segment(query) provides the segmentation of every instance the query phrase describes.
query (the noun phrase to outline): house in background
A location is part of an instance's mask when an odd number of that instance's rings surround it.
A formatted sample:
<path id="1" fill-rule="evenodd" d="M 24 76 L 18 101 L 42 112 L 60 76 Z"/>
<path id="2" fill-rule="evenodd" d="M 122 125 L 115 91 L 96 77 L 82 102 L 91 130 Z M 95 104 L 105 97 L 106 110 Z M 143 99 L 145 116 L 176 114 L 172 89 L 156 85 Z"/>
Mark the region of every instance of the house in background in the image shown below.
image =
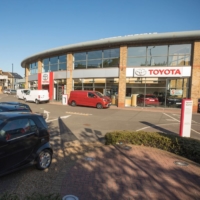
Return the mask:
<path id="1" fill-rule="evenodd" d="M 2 93 L 2 90 L 7 89 L 15 89 L 20 88 L 19 85 L 18 81 L 23 79 L 22 76 L 17 73 L 7 72 L 3 72 L 1 69 L 0 72 L 0 90 Z"/>
<path id="2" fill-rule="evenodd" d="M 8 82 L 8 76 L 3 74 L 2 70 L 0 70 L 0 92 L 2 92 L 2 91 L 6 86 L 6 85 Z"/>

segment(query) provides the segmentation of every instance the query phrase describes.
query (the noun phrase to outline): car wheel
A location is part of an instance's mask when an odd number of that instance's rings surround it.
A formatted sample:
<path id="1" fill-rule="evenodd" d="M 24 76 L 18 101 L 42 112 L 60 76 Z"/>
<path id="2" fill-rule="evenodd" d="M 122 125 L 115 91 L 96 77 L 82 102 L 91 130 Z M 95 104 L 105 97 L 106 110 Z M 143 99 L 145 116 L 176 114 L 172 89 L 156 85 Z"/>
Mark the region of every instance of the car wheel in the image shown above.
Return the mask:
<path id="1" fill-rule="evenodd" d="M 76 106 L 76 102 L 74 101 L 72 101 L 71 104 L 71 106 Z"/>
<path id="2" fill-rule="evenodd" d="M 35 103 L 38 104 L 39 104 L 39 102 L 36 98 Z"/>
<path id="3" fill-rule="evenodd" d="M 43 170 L 49 167 L 51 163 L 52 159 L 52 155 L 51 151 L 47 150 L 49 149 L 44 149 L 46 150 L 41 151 L 37 159 L 36 167 L 40 170 Z"/>
<path id="4" fill-rule="evenodd" d="M 98 103 L 96 107 L 98 108 L 96 109 L 102 109 L 103 108 L 102 104 Z"/>

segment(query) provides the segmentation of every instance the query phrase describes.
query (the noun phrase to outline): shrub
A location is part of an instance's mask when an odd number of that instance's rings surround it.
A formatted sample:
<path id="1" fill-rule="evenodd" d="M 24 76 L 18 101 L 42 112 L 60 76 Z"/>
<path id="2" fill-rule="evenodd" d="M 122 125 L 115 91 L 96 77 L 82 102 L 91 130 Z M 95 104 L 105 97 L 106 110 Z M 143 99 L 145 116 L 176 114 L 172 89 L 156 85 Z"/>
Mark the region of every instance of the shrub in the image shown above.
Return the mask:
<path id="1" fill-rule="evenodd" d="M 123 143 L 137 145 L 143 145 L 148 147 L 152 147 L 168 151 L 184 157 L 200 164 L 200 141 L 198 140 L 193 139 L 189 138 L 181 137 L 178 135 L 166 134 L 157 132 L 131 131 L 113 131 L 115 132 L 110 132 L 105 135 L 106 145 L 112 144 L 114 145 L 121 142 Z"/>

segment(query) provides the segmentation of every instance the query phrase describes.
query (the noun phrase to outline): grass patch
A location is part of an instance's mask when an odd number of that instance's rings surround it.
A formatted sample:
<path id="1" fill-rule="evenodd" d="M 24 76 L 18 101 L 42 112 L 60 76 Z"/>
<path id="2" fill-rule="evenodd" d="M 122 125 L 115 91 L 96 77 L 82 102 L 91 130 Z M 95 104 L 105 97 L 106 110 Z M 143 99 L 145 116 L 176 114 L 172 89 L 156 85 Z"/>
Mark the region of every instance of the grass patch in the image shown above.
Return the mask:
<path id="1" fill-rule="evenodd" d="M 152 147 L 168 151 L 172 153 L 176 154 L 191 160 L 200 164 L 200 141 L 198 140 L 193 139 L 189 138 L 181 137 L 178 135 L 166 134 L 157 132 L 131 131 L 112 131 L 114 132 L 110 132 L 105 135 L 105 144 L 107 145 L 111 144 L 115 145 L 118 143 L 122 142 L 126 144 L 141 145 L 149 147 Z"/>

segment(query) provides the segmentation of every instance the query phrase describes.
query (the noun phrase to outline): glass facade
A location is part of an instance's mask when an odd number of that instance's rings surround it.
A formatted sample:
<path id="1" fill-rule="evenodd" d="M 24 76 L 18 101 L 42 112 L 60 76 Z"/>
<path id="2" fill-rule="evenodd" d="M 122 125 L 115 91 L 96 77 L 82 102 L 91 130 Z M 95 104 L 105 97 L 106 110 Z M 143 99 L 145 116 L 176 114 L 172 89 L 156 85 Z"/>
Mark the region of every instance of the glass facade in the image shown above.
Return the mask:
<path id="1" fill-rule="evenodd" d="M 66 94 L 66 79 L 56 79 L 58 80 L 54 80 L 54 100 L 57 101 L 62 101 L 62 95 L 65 94 Z"/>
<path id="2" fill-rule="evenodd" d="M 60 56 L 52 57 L 43 59 L 43 63 L 42 61 L 43 65 L 42 71 L 43 73 L 45 72 L 49 72 L 62 70 L 66 70 L 67 68 L 67 61 L 66 57 L 67 57 L 66 55 L 62 55 Z"/>
<path id="3" fill-rule="evenodd" d="M 167 45 L 153 46 L 133 47 L 128 47 L 127 62 L 127 67 L 144 66 L 187 66 L 191 65 L 191 44 L 181 44 L 179 45 Z"/>
<path id="4" fill-rule="evenodd" d="M 190 78 L 173 78 L 159 77 L 149 78 L 132 77 L 130 78 L 126 78 L 126 85 L 124 89 L 126 90 L 125 105 L 128 106 L 139 106 L 174 107 L 178 108 L 181 104 L 181 100 L 184 98 L 189 98 Z M 190 66 L 191 64 L 192 44 L 167 44 L 169 45 L 145 46 L 128 46 L 127 51 L 127 68 L 134 67 L 132 68 L 142 67 L 159 66 L 163 67 L 178 66 Z M 120 59 L 120 48 L 114 48 L 110 49 L 105 49 L 81 52 L 73 53 L 74 63 L 74 70 L 83 69 L 94 69 L 119 67 Z M 98 91 L 110 97 L 111 97 L 112 103 L 117 105 L 119 82 L 119 77 L 111 78 L 86 78 L 73 78 L 73 86 L 72 90 L 89 90 Z M 42 72 L 53 72 L 61 70 L 67 71 L 67 55 L 61 55 L 59 56 L 55 56 L 43 59 L 42 64 Z M 62 99 L 62 95 L 66 90 L 66 79 L 62 79 L 58 80 L 54 80 L 54 100 L 61 101 Z M 38 74 L 38 62 L 29 64 L 30 74 Z M 29 83 L 31 89 L 37 89 L 37 81 L 33 81 Z M 132 102 L 132 98 L 135 94 L 136 100 L 134 104 Z M 76 77 L 83 76 L 77 73 Z"/>
<path id="5" fill-rule="evenodd" d="M 107 96 L 111 97 L 113 95 L 117 95 L 118 91 L 118 87 L 119 79 L 117 78 L 99 78 L 93 79 L 94 78 L 90 79 L 73 79 L 73 90 L 89 90 L 98 91 L 102 93 Z"/>
<path id="6" fill-rule="evenodd" d="M 30 75 L 35 74 L 39 73 L 38 72 L 38 64 L 36 61 L 35 63 L 31 63 L 29 66 Z"/>
<path id="7" fill-rule="evenodd" d="M 135 95 L 138 97 L 134 106 L 144 106 L 173 107 L 180 108 L 182 99 L 184 98 L 188 98 L 189 96 L 189 83 L 190 79 L 188 78 L 127 78 L 126 81 L 126 98 L 134 97 L 132 96 Z M 130 101 L 130 105 L 126 105 L 128 106 L 132 106 Z"/>
<path id="8" fill-rule="evenodd" d="M 119 65 L 120 49 L 118 48 L 114 49 L 110 49 L 93 51 L 91 51 L 78 53 L 74 53 L 74 69 L 78 69 L 103 68 L 114 67 L 118 67 Z"/>

